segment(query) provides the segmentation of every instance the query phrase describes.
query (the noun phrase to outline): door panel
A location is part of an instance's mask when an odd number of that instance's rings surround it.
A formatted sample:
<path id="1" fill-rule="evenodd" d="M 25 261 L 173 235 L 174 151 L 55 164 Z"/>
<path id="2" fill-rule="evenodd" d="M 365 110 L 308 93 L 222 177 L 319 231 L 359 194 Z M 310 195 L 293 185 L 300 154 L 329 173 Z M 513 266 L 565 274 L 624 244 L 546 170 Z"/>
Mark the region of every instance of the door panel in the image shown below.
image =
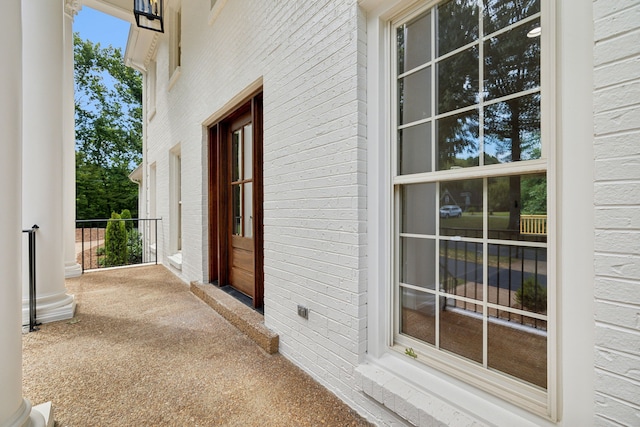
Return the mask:
<path id="1" fill-rule="evenodd" d="M 242 269 L 233 268 L 231 271 L 230 279 L 233 284 L 232 286 L 236 289 L 243 293 L 253 297 L 254 291 L 254 275 Z"/>

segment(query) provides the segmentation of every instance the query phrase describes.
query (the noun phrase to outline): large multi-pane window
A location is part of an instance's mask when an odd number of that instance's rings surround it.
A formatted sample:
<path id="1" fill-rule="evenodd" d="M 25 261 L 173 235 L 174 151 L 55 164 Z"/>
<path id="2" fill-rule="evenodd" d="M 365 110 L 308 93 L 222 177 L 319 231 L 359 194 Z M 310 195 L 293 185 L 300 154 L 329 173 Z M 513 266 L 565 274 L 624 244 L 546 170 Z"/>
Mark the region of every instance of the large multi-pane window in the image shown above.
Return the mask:
<path id="1" fill-rule="evenodd" d="M 393 107 L 392 168 L 394 216 L 395 344 L 421 359 L 454 373 L 466 372 L 465 377 L 482 385 L 487 378 L 502 379 L 544 399 L 548 385 L 549 308 L 552 303 L 547 262 L 547 153 L 550 141 L 545 141 L 542 100 L 546 94 L 542 84 L 541 0 L 449 0 L 404 16 L 392 23 L 392 89 Z"/>

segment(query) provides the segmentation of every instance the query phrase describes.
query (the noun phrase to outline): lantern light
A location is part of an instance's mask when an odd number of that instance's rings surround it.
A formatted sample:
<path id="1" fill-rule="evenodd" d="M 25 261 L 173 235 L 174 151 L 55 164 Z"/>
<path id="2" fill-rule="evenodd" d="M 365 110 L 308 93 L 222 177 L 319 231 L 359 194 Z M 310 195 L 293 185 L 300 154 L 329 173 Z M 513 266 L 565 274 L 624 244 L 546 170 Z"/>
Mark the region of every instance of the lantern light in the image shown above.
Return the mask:
<path id="1" fill-rule="evenodd" d="M 143 28 L 159 32 L 164 32 L 163 19 L 163 0 L 133 0 L 134 6 L 134 14 L 137 26 Z"/>

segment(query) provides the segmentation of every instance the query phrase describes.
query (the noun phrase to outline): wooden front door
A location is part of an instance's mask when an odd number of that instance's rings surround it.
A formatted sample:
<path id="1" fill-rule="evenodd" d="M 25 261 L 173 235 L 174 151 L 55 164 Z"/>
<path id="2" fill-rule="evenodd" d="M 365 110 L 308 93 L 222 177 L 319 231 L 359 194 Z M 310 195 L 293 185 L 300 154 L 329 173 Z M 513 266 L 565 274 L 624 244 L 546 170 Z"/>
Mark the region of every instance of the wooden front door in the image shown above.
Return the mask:
<path id="1" fill-rule="evenodd" d="M 230 169 L 229 198 L 228 202 L 230 222 L 228 225 L 231 229 L 229 243 L 230 285 L 253 298 L 255 294 L 254 284 L 255 278 L 255 256 L 254 227 L 253 170 L 254 164 L 253 129 L 250 112 L 232 122 L 227 142 L 230 153 Z"/>
<path id="2" fill-rule="evenodd" d="M 263 251 L 262 214 L 263 210 L 262 181 L 262 95 L 259 93 L 253 96 L 225 118 L 211 127 L 209 135 L 209 260 L 210 282 L 223 286 L 229 285 L 252 299 L 254 307 L 261 308 L 263 303 Z"/>

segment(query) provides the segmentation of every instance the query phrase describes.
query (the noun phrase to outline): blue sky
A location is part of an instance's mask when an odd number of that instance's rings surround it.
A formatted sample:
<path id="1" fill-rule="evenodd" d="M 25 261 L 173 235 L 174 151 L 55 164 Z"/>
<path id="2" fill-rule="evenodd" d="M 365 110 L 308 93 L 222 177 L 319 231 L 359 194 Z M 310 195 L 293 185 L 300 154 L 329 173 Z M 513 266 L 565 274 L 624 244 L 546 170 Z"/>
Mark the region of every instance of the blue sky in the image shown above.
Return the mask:
<path id="1" fill-rule="evenodd" d="M 110 45 L 121 48 L 124 55 L 130 24 L 122 20 L 84 6 L 75 18 L 73 25 L 73 31 L 79 33 L 82 39 L 87 39 L 95 43 L 100 43 L 101 47 L 106 47 Z"/>

